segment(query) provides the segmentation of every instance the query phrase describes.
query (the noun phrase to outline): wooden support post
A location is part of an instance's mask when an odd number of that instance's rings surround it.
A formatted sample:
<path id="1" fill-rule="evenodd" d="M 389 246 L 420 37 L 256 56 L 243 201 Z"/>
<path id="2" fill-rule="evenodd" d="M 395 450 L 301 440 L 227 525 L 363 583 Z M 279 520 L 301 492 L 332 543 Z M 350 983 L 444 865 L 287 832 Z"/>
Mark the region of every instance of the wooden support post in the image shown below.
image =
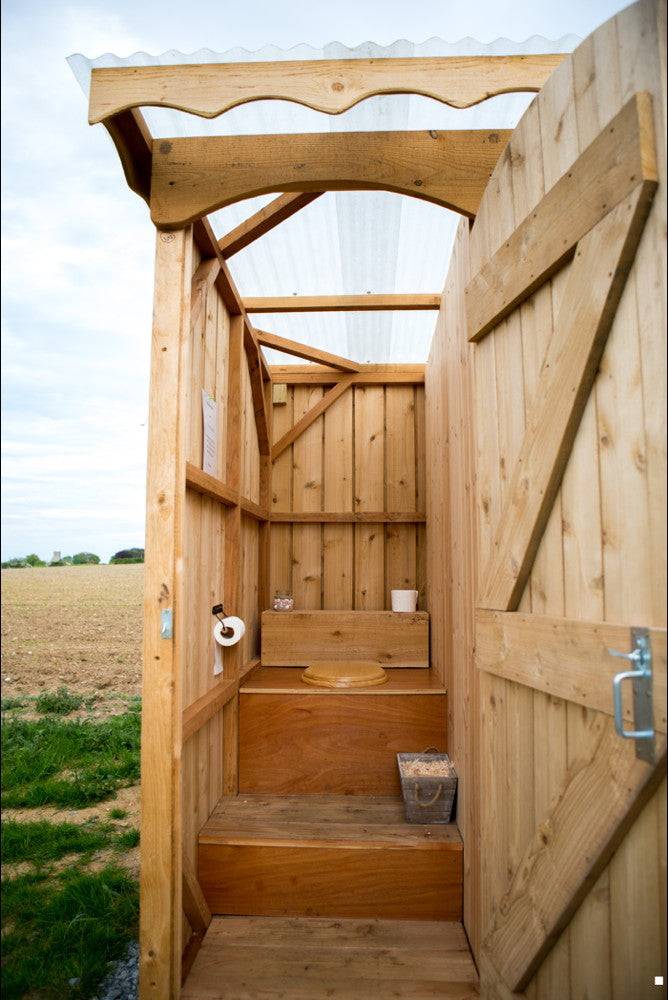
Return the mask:
<path id="1" fill-rule="evenodd" d="M 258 608 L 260 615 L 270 607 L 270 563 L 271 541 L 271 525 L 269 520 L 259 525 L 258 598 Z M 260 455 L 260 505 L 270 513 L 272 503 L 272 464 L 270 455 Z M 264 395 L 265 401 L 265 409 L 268 421 L 268 439 L 272 440 L 272 419 L 273 415 L 272 394 L 272 383 L 265 383 Z"/>
<path id="2" fill-rule="evenodd" d="M 192 232 L 190 228 L 179 232 L 157 234 L 148 461 L 143 666 L 143 695 L 141 756 L 143 776 L 141 829 L 142 845 L 140 932 L 140 1000 L 158 1000 L 179 995 L 181 975 L 182 877 L 180 760 L 181 756 L 181 714 L 184 631 L 183 558 L 182 546 L 185 499 L 185 397 L 190 359 L 190 301 L 192 266 Z M 163 637 L 163 613 L 171 615 L 171 635 Z"/>
<path id="3" fill-rule="evenodd" d="M 240 316 L 231 318 L 229 339 L 228 372 L 227 439 L 226 477 L 227 485 L 238 494 L 241 486 L 240 474 L 242 457 L 242 367 L 245 363 L 244 331 L 245 317 Z M 241 508 L 237 506 L 226 511 L 225 519 L 224 604 L 228 614 L 238 614 L 241 606 L 241 584 L 240 575 L 241 553 Z M 223 707 L 223 785 L 225 794 L 236 794 L 238 787 L 238 726 L 236 717 L 238 701 L 236 696 Z M 237 644 L 223 650 L 225 675 L 230 679 L 238 679 L 241 663 L 241 647 Z"/>

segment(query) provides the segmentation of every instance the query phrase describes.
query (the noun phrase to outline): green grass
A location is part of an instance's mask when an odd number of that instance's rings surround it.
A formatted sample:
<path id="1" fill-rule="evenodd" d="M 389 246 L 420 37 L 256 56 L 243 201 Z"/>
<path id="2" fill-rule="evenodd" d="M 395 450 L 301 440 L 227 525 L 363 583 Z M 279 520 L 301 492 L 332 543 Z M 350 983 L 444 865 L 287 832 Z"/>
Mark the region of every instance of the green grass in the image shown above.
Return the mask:
<path id="1" fill-rule="evenodd" d="M 109 810 L 109 815 L 110 819 L 120 820 L 126 818 L 127 814 L 127 811 L 121 808 L 115 807 Z"/>
<path id="2" fill-rule="evenodd" d="M 9 697 L 0 699 L 0 711 L 4 712 L 18 709 L 22 709 L 28 706 L 29 703 L 29 699 L 24 697 Z"/>
<path id="3" fill-rule="evenodd" d="M 82 808 L 110 797 L 121 787 L 137 783 L 139 775 L 140 705 L 136 702 L 126 713 L 101 720 L 83 719 L 70 720 L 48 717 L 37 720 L 28 720 L 18 717 L 4 718 L 2 728 L 2 806 L 17 808 L 51 805 L 73 808 Z"/>
<path id="4" fill-rule="evenodd" d="M 120 831 L 112 824 L 93 820 L 83 824 L 65 822 L 57 823 L 49 821 L 11 821 L 2 822 L 1 858 L 3 865 L 22 862 L 30 862 L 39 867 L 69 854 L 89 855 L 104 848 L 113 848 L 120 851 L 126 851 L 137 846 L 139 842 L 139 831 L 134 827 Z"/>
<path id="5" fill-rule="evenodd" d="M 35 705 L 37 712 L 44 714 L 67 715 L 83 706 L 85 700 L 83 696 L 71 693 L 65 687 L 61 687 L 55 692 L 48 692 L 40 694 L 36 699 Z"/>
<path id="6" fill-rule="evenodd" d="M 91 823 L 80 825 L 66 822 L 56 823 L 45 821 L 27 822 L 7 821 L 2 823 L 1 855 L 3 864 L 29 861 L 37 865 L 58 859 L 68 854 L 93 852 L 109 845 L 112 833 L 109 827 Z"/>
<path id="7" fill-rule="evenodd" d="M 18 1000 L 28 993 L 49 1000 L 65 997 L 88 999 L 108 972 L 107 963 L 122 957 L 128 942 L 137 934 L 138 894 L 136 882 L 126 873 L 116 867 L 110 866 L 97 873 L 90 873 L 75 867 L 51 877 L 37 873 L 2 881 L 2 950 L 3 954 L 2 995 L 5 1000 Z"/>

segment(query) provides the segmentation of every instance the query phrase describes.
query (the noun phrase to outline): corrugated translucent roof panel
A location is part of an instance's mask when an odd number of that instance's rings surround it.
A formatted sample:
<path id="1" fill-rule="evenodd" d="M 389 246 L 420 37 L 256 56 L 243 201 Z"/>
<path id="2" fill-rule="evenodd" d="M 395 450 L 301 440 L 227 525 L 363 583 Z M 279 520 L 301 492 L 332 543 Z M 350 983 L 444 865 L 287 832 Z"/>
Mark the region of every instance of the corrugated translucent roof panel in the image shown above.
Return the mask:
<path id="1" fill-rule="evenodd" d="M 399 194 L 373 192 L 329 192 L 230 259 L 230 270 L 243 295 L 343 294 L 440 291 L 443 285 L 459 216 L 440 207 Z M 514 128 L 535 95 L 531 94 L 501 95 L 462 111 L 418 95 L 393 95 L 370 97 L 343 114 L 331 116 L 285 101 L 259 101 L 237 107 L 210 121 L 170 109 L 146 108 L 142 111 L 154 137 L 343 131 Z M 287 50 L 269 46 L 253 52 L 237 48 L 220 54 L 204 49 L 186 55 L 172 50 L 155 57 L 142 52 L 123 59 L 108 53 L 92 60 L 78 54 L 69 57 L 71 68 L 87 95 L 91 70 L 97 67 L 266 61 L 488 55 L 570 52 L 580 40 L 570 34 L 555 41 L 536 36 L 519 43 L 504 38 L 486 45 L 469 38 L 451 44 L 435 37 L 419 44 L 400 39 L 387 47 L 368 42 L 351 49 L 335 41 L 320 49 L 301 44 Z M 257 327 L 364 362 L 377 363 L 425 362 L 434 328 L 433 312 L 286 314 L 256 316 Z M 266 195 L 229 206 L 209 217 L 217 236 L 229 231 L 276 196 Z M 267 350 L 269 361 L 284 364 L 289 358 Z"/>

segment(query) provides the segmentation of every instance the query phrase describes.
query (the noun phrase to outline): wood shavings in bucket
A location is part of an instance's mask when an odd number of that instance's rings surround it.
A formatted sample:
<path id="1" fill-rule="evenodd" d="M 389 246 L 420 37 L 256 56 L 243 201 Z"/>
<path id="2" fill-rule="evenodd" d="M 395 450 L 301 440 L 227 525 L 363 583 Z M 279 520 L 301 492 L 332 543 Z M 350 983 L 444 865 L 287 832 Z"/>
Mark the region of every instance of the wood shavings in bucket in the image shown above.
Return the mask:
<path id="1" fill-rule="evenodd" d="M 452 764 L 447 760 L 424 760 L 405 761 L 402 766 L 404 774 L 411 777 L 425 776 L 436 777 L 448 777 L 454 774 L 454 769 Z"/>

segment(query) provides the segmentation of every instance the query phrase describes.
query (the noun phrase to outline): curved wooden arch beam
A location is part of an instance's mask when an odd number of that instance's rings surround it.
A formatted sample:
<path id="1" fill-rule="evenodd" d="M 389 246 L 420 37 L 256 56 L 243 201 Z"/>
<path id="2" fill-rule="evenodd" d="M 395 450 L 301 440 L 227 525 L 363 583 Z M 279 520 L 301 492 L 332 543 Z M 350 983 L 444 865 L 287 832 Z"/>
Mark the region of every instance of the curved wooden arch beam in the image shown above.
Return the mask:
<path id="1" fill-rule="evenodd" d="M 177 229 L 211 212 L 249 197 L 276 191 L 385 190 L 426 200 L 471 217 L 475 216 L 483 192 L 496 163 L 510 137 L 511 130 L 489 131 L 442 131 L 341 132 L 329 133 L 235 136 L 162 139 L 154 141 L 150 204 L 152 221 L 161 229 Z"/>
<path id="2" fill-rule="evenodd" d="M 368 97 L 383 94 L 416 93 L 457 108 L 470 107 L 490 97 L 511 92 L 537 92 L 564 57 L 563 53 L 537 55 L 364 59 L 99 68 L 92 71 L 88 122 L 95 124 L 127 109 L 145 106 L 165 107 L 180 110 L 205 118 L 213 118 L 238 105 L 264 99 L 279 99 L 294 102 L 328 114 L 340 114 Z"/>

